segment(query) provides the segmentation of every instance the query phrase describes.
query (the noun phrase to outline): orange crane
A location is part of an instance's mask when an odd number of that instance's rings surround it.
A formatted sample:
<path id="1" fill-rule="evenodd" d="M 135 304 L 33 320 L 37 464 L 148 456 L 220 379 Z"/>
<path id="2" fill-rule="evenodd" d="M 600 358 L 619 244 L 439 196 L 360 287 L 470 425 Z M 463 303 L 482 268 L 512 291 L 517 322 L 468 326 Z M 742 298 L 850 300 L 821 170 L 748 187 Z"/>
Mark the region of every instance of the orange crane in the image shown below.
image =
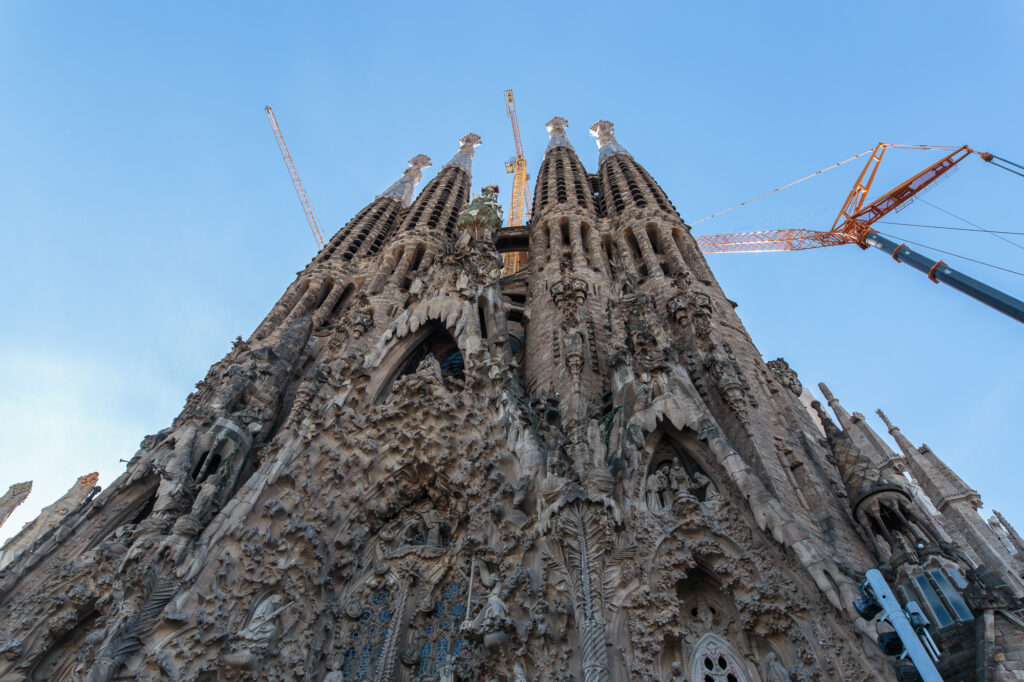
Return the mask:
<path id="1" fill-rule="evenodd" d="M 516 155 L 508 160 L 505 164 L 506 172 L 514 174 L 512 194 L 510 205 L 508 227 L 515 227 L 524 225 L 524 217 L 528 217 L 531 209 L 528 193 L 528 179 L 526 163 L 521 142 L 516 108 L 512 89 L 504 90 L 507 112 L 512 125 Z M 509 252 L 504 255 L 502 275 L 508 275 L 513 274 L 526 264 L 528 256 L 526 252 Z"/>
<path id="2" fill-rule="evenodd" d="M 896 145 L 879 143 L 873 150 L 829 231 L 787 229 L 740 233 L 697 236 L 696 241 L 703 253 L 792 251 L 855 243 L 863 249 L 871 247 L 887 252 L 898 262 L 903 262 L 923 272 L 935 283 L 943 282 L 1024 323 L 1024 302 L 986 285 L 955 270 L 940 260 L 934 261 L 886 238 L 873 229 L 872 224 L 910 202 L 917 194 L 935 182 L 971 154 L 976 154 L 989 163 L 996 157 L 991 154 L 976 151 L 965 145 L 958 148 L 915 145 Z M 934 149 L 953 150 L 946 156 L 866 205 L 865 201 L 885 152 L 889 148 Z"/>
<path id="3" fill-rule="evenodd" d="M 293 184 L 316 242 L 318 250 L 323 249 L 325 244 L 321 233 L 318 227 L 305 191 L 284 140 L 272 108 L 268 104 L 265 108 L 265 112 L 273 130 L 279 148 L 287 167 Z"/>

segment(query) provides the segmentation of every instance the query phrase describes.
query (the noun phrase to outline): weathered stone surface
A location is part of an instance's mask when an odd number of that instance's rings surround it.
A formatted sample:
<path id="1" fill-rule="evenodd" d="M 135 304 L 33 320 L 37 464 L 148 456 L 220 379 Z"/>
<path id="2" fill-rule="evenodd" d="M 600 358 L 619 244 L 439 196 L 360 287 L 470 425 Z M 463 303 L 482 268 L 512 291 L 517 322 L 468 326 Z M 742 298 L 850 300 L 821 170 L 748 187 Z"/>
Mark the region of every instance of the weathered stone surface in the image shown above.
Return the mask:
<path id="1" fill-rule="evenodd" d="M 502 222 L 493 187 L 470 203 L 470 168 L 477 135 L 463 137 L 458 152 L 408 205 L 426 157 L 415 157 L 401 179 L 358 214 L 298 276 L 256 331 L 211 368 L 170 428 L 146 438 L 120 478 L 70 511 L 0 573 L 0 680 L 122 680 L 665 680 L 775 682 L 786 680 L 889 680 L 895 671 L 873 643 L 874 626 L 858 619 L 851 605 L 864 571 L 879 564 L 906 599 L 920 578 L 942 593 L 936 627 L 959 679 L 1010 679 L 1024 664 L 1019 592 L 957 543 L 988 526 L 952 527 L 902 475 L 904 461 L 830 396 L 842 427 L 807 410 L 797 374 L 782 358 L 765 364 L 666 195 L 601 121 L 592 128 L 602 150 L 597 174 L 588 174 L 565 135 L 566 120 L 549 123 L 552 143 L 538 172 L 526 270 L 502 278 L 495 228 Z M 1000 518 L 989 551 L 1020 554 L 1019 536 Z"/>

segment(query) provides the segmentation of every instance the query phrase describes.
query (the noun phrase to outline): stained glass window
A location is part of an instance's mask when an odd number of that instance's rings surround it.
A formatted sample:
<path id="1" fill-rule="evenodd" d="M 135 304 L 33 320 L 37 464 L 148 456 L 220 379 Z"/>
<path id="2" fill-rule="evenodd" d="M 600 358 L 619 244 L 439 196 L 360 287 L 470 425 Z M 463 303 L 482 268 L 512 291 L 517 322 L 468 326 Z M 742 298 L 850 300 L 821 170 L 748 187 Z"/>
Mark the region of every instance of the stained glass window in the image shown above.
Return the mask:
<path id="1" fill-rule="evenodd" d="M 432 611 L 422 617 L 417 633 L 419 644 L 417 661 L 415 671 L 418 677 L 438 675 L 450 654 L 457 657 L 465 643 L 458 631 L 466 615 L 466 594 L 462 586 L 454 582 L 448 582 L 442 586 L 436 597 Z"/>
<path id="2" fill-rule="evenodd" d="M 382 589 L 374 593 L 347 635 L 345 652 L 343 657 L 342 668 L 346 680 L 360 681 L 377 679 L 377 667 L 380 662 L 380 655 L 392 624 L 391 595 L 388 590 Z"/>

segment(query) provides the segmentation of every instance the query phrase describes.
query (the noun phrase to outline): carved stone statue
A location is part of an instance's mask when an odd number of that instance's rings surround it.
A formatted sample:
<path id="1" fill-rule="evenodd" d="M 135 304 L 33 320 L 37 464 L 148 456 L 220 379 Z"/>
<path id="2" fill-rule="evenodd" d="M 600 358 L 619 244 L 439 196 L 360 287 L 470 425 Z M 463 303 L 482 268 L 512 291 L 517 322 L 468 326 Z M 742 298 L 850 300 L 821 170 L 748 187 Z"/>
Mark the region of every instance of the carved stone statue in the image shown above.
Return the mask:
<path id="1" fill-rule="evenodd" d="M 276 632 L 277 628 L 276 617 L 287 608 L 288 604 L 282 604 L 284 600 L 280 594 L 272 594 L 261 601 L 254 611 L 247 625 L 235 635 L 236 644 L 231 655 L 225 656 L 225 660 L 232 666 L 251 668 L 257 663 L 260 655 Z"/>
<path id="2" fill-rule="evenodd" d="M 762 665 L 763 672 L 762 675 L 764 682 L 791 682 L 792 678 L 790 673 L 787 668 L 783 665 L 774 651 L 768 653 Z"/>
<path id="3" fill-rule="evenodd" d="M 660 467 L 647 477 L 648 507 L 653 511 L 660 511 L 669 507 L 669 495 L 668 491 L 671 485 L 667 475 L 663 467 Z"/>
<path id="4" fill-rule="evenodd" d="M 500 580 L 496 580 L 486 600 L 484 607 L 472 621 L 469 630 L 484 637 L 485 644 L 492 646 L 504 640 L 513 623 L 508 616 L 508 608 L 501 596 L 501 591 L 503 584 Z"/>
<path id="5" fill-rule="evenodd" d="M 671 665 L 671 670 L 666 682 L 687 682 L 687 679 L 683 671 L 683 664 L 679 661 L 673 661 Z"/>
<path id="6" fill-rule="evenodd" d="M 525 667 L 522 663 L 517 661 L 514 666 L 513 671 L 513 682 L 528 682 L 528 679 L 526 675 Z"/>

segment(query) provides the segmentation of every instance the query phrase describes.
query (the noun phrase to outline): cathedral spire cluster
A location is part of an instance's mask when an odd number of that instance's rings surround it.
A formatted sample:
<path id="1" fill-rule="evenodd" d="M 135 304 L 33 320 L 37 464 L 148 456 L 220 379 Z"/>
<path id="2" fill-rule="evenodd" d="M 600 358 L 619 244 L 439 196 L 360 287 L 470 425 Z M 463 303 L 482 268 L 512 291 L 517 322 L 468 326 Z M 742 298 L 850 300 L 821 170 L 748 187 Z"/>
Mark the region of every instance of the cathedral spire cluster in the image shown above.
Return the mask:
<path id="1" fill-rule="evenodd" d="M 1024 667 L 1023 540 L 1002 516 L 980 520 L 980 497 L 927 447 L 916 448 L 886 419 L 901 456 L 857 412 L 849 413 L 825 384 L 820 385 L 838 424 L 815 402 L 783 358 L 765 363 L 668 196 L 603 119 L 589 128 L 599 148 L 592 173 L 568 140 L 566 119 L 552 117 L 529 225 L 503 231 L 496 186 L 487 183 L 471 201 L 472 161 L 480 136 L 465 134 L 455 155 L 416 193 L 429 157 L 417 154 L 398 180 L 357 213 L 295 278 L 256 330 L 211 367 L 168 428 L 145 437 L 121 476 L 101 492 L 77 486 L 24 535 L 0 572 L 0 679 L 113 681 L 120 679 L 444 682 L 550 680 L 764 682 L 893 680 L 894 664 L 860 634 L 875 632 L 853 606 L 866 570 L 879 568 L 902 602 L 917 601 L 932 624 L 945 680 L 1011 680 Z M 527 267 L 503 276 L 502 251 L 530 249 Z M 24 492 L 18 488 L 0 501 L 0 516 Z"/>

